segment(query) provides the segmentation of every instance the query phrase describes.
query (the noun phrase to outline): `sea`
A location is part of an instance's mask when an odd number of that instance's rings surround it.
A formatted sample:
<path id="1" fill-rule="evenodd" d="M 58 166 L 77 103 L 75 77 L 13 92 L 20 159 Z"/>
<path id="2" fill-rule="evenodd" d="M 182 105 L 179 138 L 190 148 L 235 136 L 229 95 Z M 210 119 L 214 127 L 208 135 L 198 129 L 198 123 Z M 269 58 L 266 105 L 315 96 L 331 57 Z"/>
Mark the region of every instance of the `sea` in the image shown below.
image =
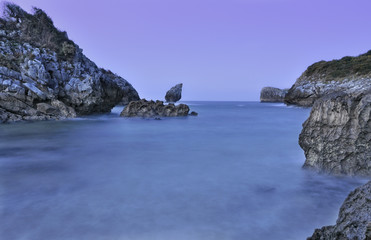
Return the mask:
<path id="1" fill-rule="evenodd" d="M 0 125 L 0 239 L 5 240 L 262 240 L 266 239 L 299 240 L 311 236 L 315 228 L 335 224 L 340 206 L 351 190 L 365 183 L 365 179 L 324 175 L 301 168 L 306 158 L 298 143 L 303 122 L 309 117 L 310 109 L 284 105 L 279 103 L 237 102 L 186 102 L 199 116 L 154 119 L 132 118 L 120 118 L 119 114 L 123 107 L 115 107 L 111 113 L 60 121 L 20 122 Z"/>

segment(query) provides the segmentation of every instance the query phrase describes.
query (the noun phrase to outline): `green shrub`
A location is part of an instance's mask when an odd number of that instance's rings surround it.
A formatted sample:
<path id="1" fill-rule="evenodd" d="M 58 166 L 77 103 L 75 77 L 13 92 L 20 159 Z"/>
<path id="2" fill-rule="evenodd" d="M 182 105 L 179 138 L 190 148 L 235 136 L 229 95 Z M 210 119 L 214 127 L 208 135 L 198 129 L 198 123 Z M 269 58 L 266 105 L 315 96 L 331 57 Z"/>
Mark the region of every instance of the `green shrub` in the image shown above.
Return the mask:
<path id="1" fill-rule="evenodd" d="M 66 32 L 58 30 L 54 25 L 52 19 L 42 10 L 38 8 L 33 8 L 33 14 L 28 13 L 15 4 L 11 3 L 4 3 L 4 18 L 0 20 L 0 23 L 5 30 L 20 30 L 22 35 L 17 38 L 19 39 L 12 39 L 20 42 L 27 42 L 36 47 L 43 48 L 47 48 L 57 53 L 59 58 L 62 60 L 71 60 L 75 54 L 76 50 L 74 42 L 69 39 Z"/>
<path id="2" fill-rule="evenodd" d="M 67 57 L 73 57 L 75 54 L 76 50 L 75 45 L 70 43 L 66 41 L 62 43 L 61 54 L 62 54 Z"/>
<path id="3" fill-rule="evenodd" d="M 371 50 L 366 53 L 355 57 L 346 56 L 338 60 L 326 61 L 322 61 L 315 63 L 307 68 L 304 75 L 308 77 L 312 75 L 317 74 L 324 78 L 325 81 L 329 81 L 341 79 L 348 77 L 357 76 L 365 76 L 371 74 Z"/>

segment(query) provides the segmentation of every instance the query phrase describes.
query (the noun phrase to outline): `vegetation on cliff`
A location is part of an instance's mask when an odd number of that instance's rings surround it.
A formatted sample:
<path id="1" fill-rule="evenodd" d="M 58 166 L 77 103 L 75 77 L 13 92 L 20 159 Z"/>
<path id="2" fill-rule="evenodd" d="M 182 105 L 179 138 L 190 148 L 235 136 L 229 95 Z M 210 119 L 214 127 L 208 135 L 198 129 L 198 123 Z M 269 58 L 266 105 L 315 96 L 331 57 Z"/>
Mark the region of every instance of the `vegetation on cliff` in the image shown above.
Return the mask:
<path id="1" fill-rule="evenodd" d="M 338 60 L 326 61 L 322 61 L 315 63 L 307 68 L 308 69 L 304 72 L 304 76 L 309 77 L 315 75 L 319 75 L 322 80 L 327 81 L 338 80 L 346 78 L 355 76 L 359 77 L 371 75 L 371 50 L 366 53 L 355 57 L 346 56 Z"/>
<path id="2" fill-rule="evenodd" d="M 5 2 L 3 8 L 3 16 L 0 20 L 0 29 L 4 31 L 13 32 L 10 39 L 15 42 L 22 43 L 26 42 L 37 48 L 46 48 L 56 52 L 61 60 L 70 60 L 75 55 L 76 47 L 74 42 L 68 38 L 66 31 L 61 31 L 55 27 L 51 18 L 41 9 L 34 7 L 33 10 L 33 14 L 29 14 L 16 4 Z"/>

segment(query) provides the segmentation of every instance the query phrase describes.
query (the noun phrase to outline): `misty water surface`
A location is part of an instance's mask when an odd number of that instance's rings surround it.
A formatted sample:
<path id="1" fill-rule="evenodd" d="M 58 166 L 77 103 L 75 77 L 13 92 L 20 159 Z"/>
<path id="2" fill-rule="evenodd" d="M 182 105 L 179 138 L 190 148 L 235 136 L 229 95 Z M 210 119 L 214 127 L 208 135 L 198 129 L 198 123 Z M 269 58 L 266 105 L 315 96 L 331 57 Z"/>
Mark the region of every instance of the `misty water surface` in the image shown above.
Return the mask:
<path id="1" fill-rule="evenodd" d="M 298 144 L 298 137 L 302 124 L 309 114 L 309 109 L 286 107 L 281 104 L 263 104 L 252 102 L 190 102 L 191 110 L 199 112 L 199 117 L 173 118 L 158 120 L 118 118 L 119 108 L 115 108 L 111 114 L 92 116 L 75 120 L 6 124 L 0 125 L 0 239 L 25 239 L 29 240 L 52 239 L 101 240 L 189 240 L 304 239 L 312 234 L 313 230 L 324 225 L 334 224 L 341 204 L 351 190 L 365 182 L 361 179 L 341 178 L 319 175 L 301 168 L 305 158 Z"/>

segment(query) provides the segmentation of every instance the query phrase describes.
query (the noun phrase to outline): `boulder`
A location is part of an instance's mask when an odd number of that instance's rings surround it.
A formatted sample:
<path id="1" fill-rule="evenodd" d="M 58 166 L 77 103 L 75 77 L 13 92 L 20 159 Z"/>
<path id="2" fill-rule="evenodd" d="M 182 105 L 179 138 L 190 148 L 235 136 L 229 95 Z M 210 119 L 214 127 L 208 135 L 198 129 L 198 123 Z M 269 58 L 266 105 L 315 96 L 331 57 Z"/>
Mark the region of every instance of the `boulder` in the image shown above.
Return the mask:
<path id="1" fill-rule="evenodd" d="M 260 94 L 260 101 L 263 102 L 284 102 L 285 95 L 287 94 L 288 90 L 289 89 L 282 89 L 271 87 L 263 87 Z"/>
<path id="2" fill-rule="evenodd" d="M 171 103 L 164 105 L 163 101 L 148 101 L 144 99 L 138 101 L 133 101 L 128 104 L 123 110 L 119 116 L 126 117 L 142 117 L 146 118 L 165 117 L 170 117 L 187 116 L 190 110 L 188 106 L 184 104 L 175 105 Z"/>
<path id="3" fill-rule="evenodd" d="M 165 98 L 166 102 L 174 102 L 174 103 L 180 100 L 181 98 L 182 88 L 183 84 L 181 83 L 176 85 L 166 92 Z"/>
<path id="4" fill-rule="evenodd" d="M 371 94 L 371 90 L 362 93 L 354 94 L 350 94 L 342 92 L 331 94 L 316 101 L 311 111 L 309 118 L 304 122 L 302 131 L 299 137 L 299 143 L 305 153 L 306 159 L 304 167 L 327 173 L 338 175 L 350 175 L 371 176 Z"/>
<path id="5" fill-rule="evenodd" d="M 351 192 L 342 205 L 340 209 L 338 218 L 335 225 L 331 226 L 326 226 L 316 230 L 311 237 L 307 238 L 307 240 L 332 240 L 336 239 L 341 240 L 365 240 L 363 239 L 370 240 L 371 208 L 371 181 Z"/>

